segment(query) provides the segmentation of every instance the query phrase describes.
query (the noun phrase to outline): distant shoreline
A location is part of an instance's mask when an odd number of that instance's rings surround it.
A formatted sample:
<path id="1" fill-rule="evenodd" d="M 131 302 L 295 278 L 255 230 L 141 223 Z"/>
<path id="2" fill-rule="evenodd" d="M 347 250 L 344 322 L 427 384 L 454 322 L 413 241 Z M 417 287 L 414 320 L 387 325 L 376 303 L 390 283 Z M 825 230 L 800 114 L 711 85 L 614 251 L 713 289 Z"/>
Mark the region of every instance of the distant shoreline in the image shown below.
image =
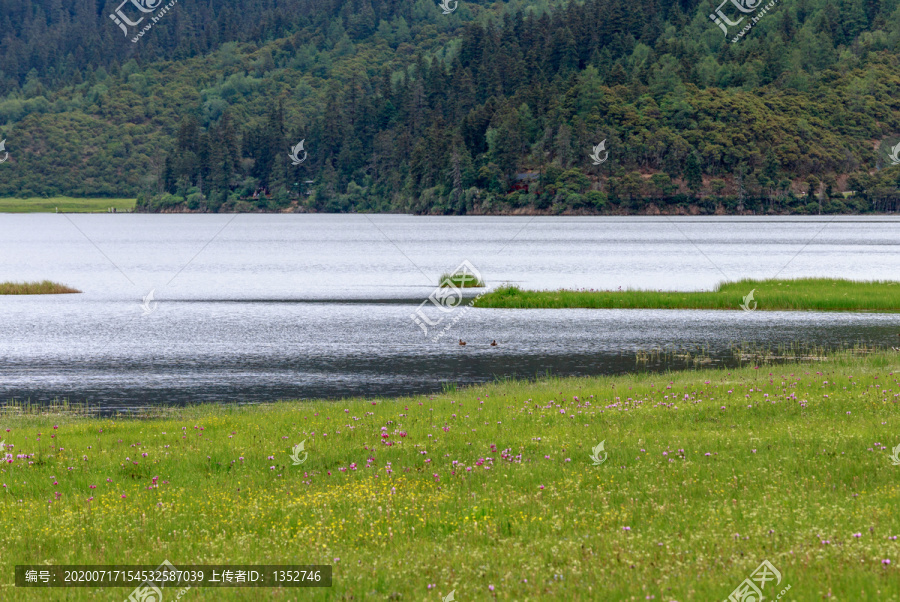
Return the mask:
<path id="1" fill-rule="evenodd" d="M 184 207 L 170 207 L 160 211 L 151 211 L 136 207 L 136 198 L 83 198 L 65 197 L 21 199 L 6 197 L 0 199 L 0 213 L 160 213 L 211 214 L 260 213 L 273 214 L 298 213 L 338 215 L 360 213 L 386 215 L 446 215 L 459 216 L 464 215 L 484 217 L 489 216 L 696 216 L 795 216 L 836 215 L 900 215 L 896 212 L 866 211 L 828 211 L 823 208 L 822 213 L 799 211 L 769 211 L 763 212 L 750 210 L 730 211 L 719 203 L 712 211 L 708 205 L 695 204 L 687 205 L 658 205 L 652 202 L 638 209 L 616 206 L 608 206 L 602 209 L 577 208 L 560 211 L 552 208 L 538 209 L 531 207 L 497 210 L 485 209 L 478 207 L 461 214 L 453 213 L 418 213 L 399 211 L 361 212 L 334 212 L 311 210 L 305 207 L 293 205 L 276 209 L 242 206 L 237 210 L 232 209 L 214 212 Z"/>

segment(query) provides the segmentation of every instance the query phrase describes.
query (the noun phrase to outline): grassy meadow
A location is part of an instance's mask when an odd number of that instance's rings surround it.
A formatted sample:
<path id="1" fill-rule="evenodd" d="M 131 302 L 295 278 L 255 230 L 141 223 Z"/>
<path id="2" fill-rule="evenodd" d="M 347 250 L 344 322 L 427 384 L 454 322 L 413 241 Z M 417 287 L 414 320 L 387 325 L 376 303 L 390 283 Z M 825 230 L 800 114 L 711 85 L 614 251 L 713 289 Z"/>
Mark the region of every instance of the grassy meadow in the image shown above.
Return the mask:
<path id="1" fill-rule="evenodd" d="M 52 282 L 48 280 L 37 282 L 0 282 L 0 295 L 35 295 L 80 293 L 81 291 L 64 285 Z"/>
<path id="2" fill-rule="evenodd" d="M 501 287 L 481 297 L 475 302 L 475 306 L 489 308 L 552 309 L 575 308 L 610 309 L 706 309 L 741 310 L 744 303 L 750 309 L 764 310 L 857 311 L 900 312 L 900 282 L 894 281 L 861 282 L 827 278 L 744 280 L 722 283 L 713 291 L 690 292 L 635 290 L 603 291 L 585 290 L 526 291 L 514 286 Z M 744 300 L 753 291 L 753 299 Z"/>
<path id="3" fill-rule="evenodd" d="M 131 588 L 13 589 L 15 563 L 110 564 L 318 563 L 335 565 L 333 588 L 301 590 L 192 588 L 180 600 L 440 600 L 454 590 L 456 600 L 723 600 L 766 558 L 783 574 L 784 600 L 900 601 L 900 470 L 888 456 L 900 440 L 900 354 L 887 352 L 861 357 L 843 354 L 819 363 L 612 377 L 503 382 L 436 395 L 394 399 L 278 403 L 258 406 L 214 405 L 164 409 L 153 416 L 114 419 L 79 416 L 68 410 L 8 406 L 0 415 L 0 431 L 8 455 L 0 476 L 0 600 L 123 600 Z M 292 465 L 291 450 L 302 441 L 309 456 L 301 465 Z M 592 448 L 604 442 L 600 465 L 591 460 Z"/>
<path id="4" fill-rule="evenodd" d="M 63 197 L 41 198 L 16 198 L 6 197 L 0 199 L 0 213 L 18 213 L 47 212 L 54 213 L 57 209 L 61 212 L 69 213 L 82 212 L 106 212 L 111 206 L 118 211 L 129 211 L 135 208 L 136 198 L 83 198 Z"/>

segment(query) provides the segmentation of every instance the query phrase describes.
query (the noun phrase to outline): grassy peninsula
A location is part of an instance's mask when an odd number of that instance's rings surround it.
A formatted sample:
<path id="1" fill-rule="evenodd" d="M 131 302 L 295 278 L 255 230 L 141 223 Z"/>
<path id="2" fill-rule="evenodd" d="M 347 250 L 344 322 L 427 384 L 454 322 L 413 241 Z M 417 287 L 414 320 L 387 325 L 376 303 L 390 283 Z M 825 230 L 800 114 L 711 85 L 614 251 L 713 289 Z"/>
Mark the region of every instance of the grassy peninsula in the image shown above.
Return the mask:
<path id="1" fill-rule="evenodd" d="M 636 290 L 603 291 L 587 290 L 530 291 L 513 286 L 500 287 L 476 300 L 475 306 L 490 308 L 552 309 L 575 308 L 610 309 L 706 309 L 778 311 L 859 311 L 900 312 L 900 281 L 871 281 L 867 282 L 825 278 L 806 278 L 801 279 L 776 279 L 760 280 L 748 279 L 720 284 L 715 290 L 692 292 Z"/>
<path id="2" fill-rule="evenodd" d="M 82 291 L 60 284 L 46 280 L 39 282 L 24 282 L 20 283 L 14 282 L 0 282 L 0 295 L 37 295 L 60 294 L 81 293 Z"/>
<path id="3" fill-rule="evenodd" d="M 430 396 L 274 404 L 259 406 L 201 406 L 160 410 L 153 417 L 105 419 L 9 406 L 0 415 L 7 460 L 0 474 L 0 599 L 46 600 L 48 591 L 12 587 L 14 563 L 103 564 L 325 563 L 334 565 L 334 587 L 302 590 L 303 600 L 440 600 L 454 590 L 456 600 L 723 600 L 766 559 L 780 571 L 788 600 L 811 601 L 826 598 L 897 602 L 900 558 L 900 466 L 892 464 L 892 449 L 900 444 L 900 354 L 888 352 L 859 357 L 839 354 L 822 363 L 627 376 L 500 383 Z M 220 588 L 188 591 L 183 599 L 299 599 L 299 591 Z M 66 600 L 124 599 L 130 589 L 68 588 Z M 292 447 L 305 443 L 304 463 L 293 465 Z"/>

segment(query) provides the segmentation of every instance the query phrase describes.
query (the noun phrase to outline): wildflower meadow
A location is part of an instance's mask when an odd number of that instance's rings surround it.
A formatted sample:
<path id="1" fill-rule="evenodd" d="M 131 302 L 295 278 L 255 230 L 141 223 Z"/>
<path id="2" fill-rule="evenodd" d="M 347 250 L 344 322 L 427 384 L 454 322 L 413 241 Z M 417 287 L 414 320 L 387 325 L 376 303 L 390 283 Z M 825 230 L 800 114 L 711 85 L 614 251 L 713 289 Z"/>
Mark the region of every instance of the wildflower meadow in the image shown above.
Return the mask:
<path id="1" fill-rule="evenodd" d="M 612 377 L 505 382 L 421 397 L 170 408 L 150 417 L 88 417 L 68 411 L 6 406 L 0 419 L 4 461 L 0 479 L 0 600 L 124 600 L 132 588 L 16 589 L 12 581 L 15 564 L 320 564 L 333 565 L 333 587 L 315 589 L 191 588 L 179 600 L 444 600 L 556 600 L 724 600 L 766 559 L 781 575 L 782 600 L 900 601 L 900 467 L 890 456 L 900 441 L 900 354 L 885 352 L 859 357 L 844 353 L 824 362 Z"/>

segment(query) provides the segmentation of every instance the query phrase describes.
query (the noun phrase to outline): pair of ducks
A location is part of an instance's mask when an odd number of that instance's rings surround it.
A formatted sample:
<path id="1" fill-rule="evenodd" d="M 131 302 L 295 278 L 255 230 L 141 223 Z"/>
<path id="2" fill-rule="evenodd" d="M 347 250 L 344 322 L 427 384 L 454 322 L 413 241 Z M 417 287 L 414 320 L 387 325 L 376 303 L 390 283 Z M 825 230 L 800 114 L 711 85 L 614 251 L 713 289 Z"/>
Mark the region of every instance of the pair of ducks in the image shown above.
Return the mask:
<path id="1" fill-rule="evenodd" d="M 466 346 L 467 343 L 461 339 L 459 339 L 459 345 L 462 346 Z M 492 341 L 490 344 L 490 346 L 497 346 L 497 344 L 496 340 L 492 340 Z"/>

